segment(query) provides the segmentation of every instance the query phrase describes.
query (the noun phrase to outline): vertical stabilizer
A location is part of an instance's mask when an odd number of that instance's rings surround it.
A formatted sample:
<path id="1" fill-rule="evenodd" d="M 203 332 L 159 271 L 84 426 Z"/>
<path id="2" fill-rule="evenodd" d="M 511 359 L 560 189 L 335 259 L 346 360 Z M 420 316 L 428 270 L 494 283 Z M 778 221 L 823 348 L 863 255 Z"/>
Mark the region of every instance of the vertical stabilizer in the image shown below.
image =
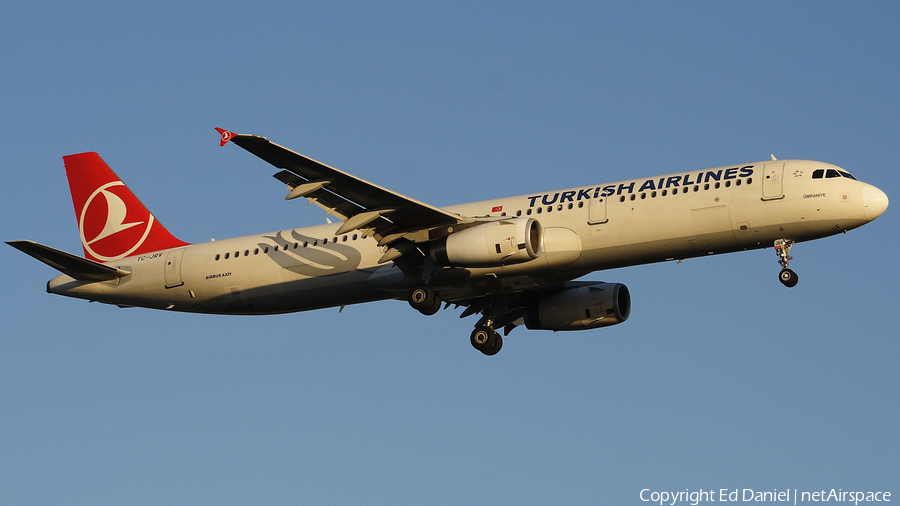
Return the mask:
<path id="1" fill-rule="evenodd" d="M 105 262 L 135 255 L 188 245 L 175 237 L 158 221 L 103 160 L 97 153 L 90 152 L 64 156 L 64 160 L 85 257 L 100 262 Z"/>

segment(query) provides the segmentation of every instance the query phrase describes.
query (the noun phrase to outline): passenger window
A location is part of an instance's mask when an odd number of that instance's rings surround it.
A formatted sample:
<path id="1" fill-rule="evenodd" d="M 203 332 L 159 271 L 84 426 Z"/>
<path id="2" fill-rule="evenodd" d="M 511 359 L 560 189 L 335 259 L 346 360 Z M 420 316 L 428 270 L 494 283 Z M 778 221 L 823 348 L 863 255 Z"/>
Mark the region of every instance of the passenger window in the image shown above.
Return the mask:
<path id="1" fill-rule="evenodd" d="M 657 192 L 656 191 L 652 191 L 651 194 L 651 198 L 655 198 L 657 196 Z"/>
<path id="2" fill-rule="evenodd" d="M 267 254 L 269 250 L 268 246 L 267 248 L 266 246 L 263 251 L 263 252 Z"/>
<path id="3" fill-rule="evenodd" d="M 823 178 L 824 174 L 824 169 L 817 169 L 813 171 L 812 179 L 819 179 Z"/>
<path id="4" fill-rule="evenodd" d="M 636 195 L 635 194 L 631 194 L 630 199 L 632 201 L 634 201 L 636 199 Z"/>
<path id="5" fill-rule="evenodd" d="M 828 169 L 826 173 L 826 178 L 837 178 L 841 177 L 837 170 L 832 169 Z"/>
<path id="6" fill-rule="evenodd" d="M 568 211 L 569 210 L 573 209 L 573 203 L 569 203 L 567 207 Z"/>
<path id="7" fill-rule="evenodd" d="M 273 251 L 276 252 L 278 251 L 279 247 L 277 244 L 276 247 L 275 245 Z"/>
<path id="8" fill-rule="evenodd" d="M 238 258 L 240 254 L 239 251 L 236 251 L 234 255 L 236 259 L 237 258 Z"/>
<path id="9" fill-rule="evenodd" d="M 664 197 L 667 196 L 667 190 L 662 190 L 662 194 L 660 194 Z"/>
<path id="10" fill-rule="evenodd" d="M 694 193 L 699 191 L 699 185 L 695 185 L 693 188 Z"/>
<path id="11" fill-rule="evenodd" d="M 708 183 L 707 183 L 705 184 L 704 185 L 704 190 L 709 190 L 709 186 L 710 187 Z"/>
<path id="12" fill-rule="evenodd" d="M 254 255 L 258 255 L 259 251 L 259 248 L 255 248 L 254 251 Z"/>
<path id="13" fill-rule="evenodd" d="M 752 182 L 752 178 L 748 178 L 747 181 L 746 185 L 747 183 L 749 186 Z"/>
<path id="14" fill-rule="evenodd" d="M 323 240 L 323 245 L 327 245 L 328 244 L 328 240 L 329 239 L 325 238 Z"/>
<path id="15" fill-rule="evenodd" d="M 537 214 L 541 214 L 542 213 L 542 209 L 544 208 L 539 208 L 541 207 L 537 208 Z"/>
<path id="16" fill-rule="evenodd" d="M 720 183 L 718 182 L 716 182 L 714 186 L 716 190 L 720 188 Z"/>
<path id="17" fill-rule="evenodd" d="M 299 247 L 299 243 L 297 242 L 295 242 L 293 246 L 294 249 L 297 249 Z"/>
<path id="18" fill-rule="evenodd" d="M 357 234 L 353 234 L 352 239 L 353 241 L 357 240 L 357 236 L 358 238 Z"/>
<path id="19" fill-rule="evenodd" d="M 532 209 L 528 209 L 526 212 L 526 215 L 531 215 L 532 213 Z"/>
<path id="20" fill-rule="evenodd" d="M 317 246 L 318 242 L 318 240 L 314 240 L 313 242 L 313 246 Z"/>
<path id="21" fill-rule="evenodd" d="M 620 202 L 624 202 L 625 200 L 625 196 L 623 195 L 624 196 L 620 196 Z"/>
<path id="22" fill-rule="evenodd" d="M 225 253 L 224 258 L 224 259 L 228 259 L 230 255 L 230 253 Z"/>
<path id="23" fill-rule="evenodd" d="M 521 210 L 517 210 L 516 212 L 516 216 L 518 217 L 521 216 L 522 212 Z"/>
<path id="24" fill-rule="evenodd" d="M 738 179 L 737 181 L 736 179 L 736 183 L 735 181 L 736 186 L 740 186 L 742 184 L 742 180 Z"/>
<path id="25" fill-rule="evenodd" d="M 563 209 L 563 205 L 561 204 L 560 203 L 557 207 L 557 210 L 560 211 Z"/>
<path id="26" fill-rule="evenodd" d="M 678 193 L 678 188 L 674 188 L 673 191 L 673 195 L 679 194 Z"/>
<path id="27" fill-rule="evenodd" d="M 346 242 L 348 238 L 345 234 L 342 238 L 342 242 Z"/>
<path id="28" fill-rule="evenodd" d="M 578 203 L 578 208 L 583 208 L 584 203 L 580 201 Z"/>
<path id="29" fill-rule="evenodd" d="M 646 199 L 646 193 L 641 193 L 641 199 Z"/>
<path id="30" fill-rule="evenodd" d="M 726 181 L 725 185 L 726 187 L 727 188 L 731 186 L 731 181 Z"/>
<path id="31" fill-rule="evenodd" d="M 215 259 L 217 262 L 220 258 L 220 255 L 218 254 L 215 255 Z"/>
<path id="32" fill-rule="evenodd" d="M 244 255 L 245 256 L 249 256 L 249 250 L 245 250 Z"/>

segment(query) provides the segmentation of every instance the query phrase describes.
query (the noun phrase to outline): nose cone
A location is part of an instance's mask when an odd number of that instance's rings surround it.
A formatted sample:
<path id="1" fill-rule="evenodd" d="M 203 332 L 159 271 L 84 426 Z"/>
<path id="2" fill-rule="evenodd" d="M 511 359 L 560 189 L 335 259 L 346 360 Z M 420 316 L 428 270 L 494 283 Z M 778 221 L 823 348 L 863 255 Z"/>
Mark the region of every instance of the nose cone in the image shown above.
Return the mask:
<path id="1" fill-rule="evenodd" d="M 889 202 L 885 193 L 879 189 L 871 185 L 866 185 L 863 189 L 862 198 L 866 216 L 870 222 L 880 216 L 887 209 Z"/>

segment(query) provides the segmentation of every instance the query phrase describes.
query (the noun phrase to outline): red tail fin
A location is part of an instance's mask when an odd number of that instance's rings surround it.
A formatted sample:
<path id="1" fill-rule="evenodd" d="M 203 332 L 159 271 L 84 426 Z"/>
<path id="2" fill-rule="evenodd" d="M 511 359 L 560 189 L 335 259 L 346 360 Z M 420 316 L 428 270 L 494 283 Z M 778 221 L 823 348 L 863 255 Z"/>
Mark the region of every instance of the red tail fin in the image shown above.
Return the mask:
<path id="1" fill-rule="evenodd" d="M 102 262 L 120 259 L 124 257 L 187 245 L 173 236 L 149 211 L 108 166 L 96 152 L 63 156 L 81 238 L 86 258 Z"/>

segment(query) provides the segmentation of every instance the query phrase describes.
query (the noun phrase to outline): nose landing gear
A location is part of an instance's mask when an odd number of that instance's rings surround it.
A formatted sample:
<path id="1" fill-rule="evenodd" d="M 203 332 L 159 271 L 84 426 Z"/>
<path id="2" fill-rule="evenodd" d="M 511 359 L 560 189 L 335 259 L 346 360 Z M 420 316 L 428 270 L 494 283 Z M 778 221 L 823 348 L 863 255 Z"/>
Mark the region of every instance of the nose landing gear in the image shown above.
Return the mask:
<path id="1" fill-rule="evenodd" d="M 796 273 L 790 269 L 784 268 L 779 274 L 779 280 L 787 287 L 791 287 L 795 286 L 798 282 L 798 277 Z"/>
<path id="2" fill-rule="evenodd" d="M 789 262 L 792 258 L 789 253 L 794 241 L 782 239 L 777 239 L 774 244 L 776 253 L 778 256 L 778 261 L 782 268 L 779 274 L 779 279 L 782 284 L 787 287 L 793 287 L 798 283 L 799 279 L 795 272 L 788 268 Z"/>

